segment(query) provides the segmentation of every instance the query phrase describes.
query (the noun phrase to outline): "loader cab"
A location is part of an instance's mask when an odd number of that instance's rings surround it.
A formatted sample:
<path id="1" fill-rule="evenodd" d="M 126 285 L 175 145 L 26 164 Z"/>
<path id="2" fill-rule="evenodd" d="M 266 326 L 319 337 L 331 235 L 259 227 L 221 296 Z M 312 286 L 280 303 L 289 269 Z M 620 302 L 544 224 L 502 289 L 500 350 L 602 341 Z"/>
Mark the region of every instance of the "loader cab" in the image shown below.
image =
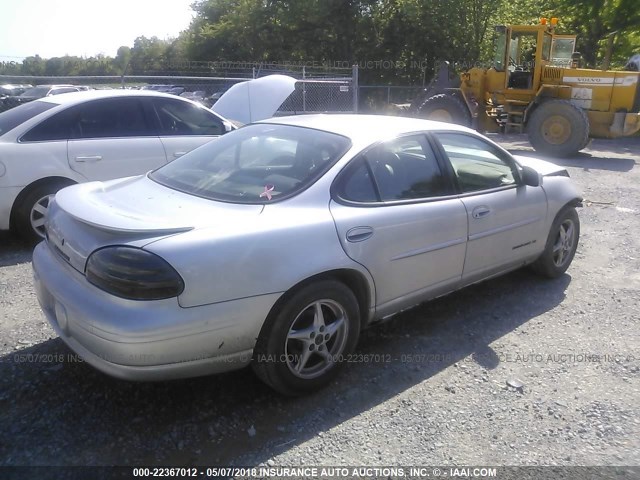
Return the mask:
<path id="1" fill-rule="evenodd" d="M 532 26 L 496 26 L 494 69 L 498 72 L 504 72 L 504 83 L 505 93 L 511 92 L 515 94 L 521 93 L 532 94 L 536 92 L 539 87 L 542 67 L 550 63 L 553 40 L 552 29 L 544 25 L 536 25 Z"/>

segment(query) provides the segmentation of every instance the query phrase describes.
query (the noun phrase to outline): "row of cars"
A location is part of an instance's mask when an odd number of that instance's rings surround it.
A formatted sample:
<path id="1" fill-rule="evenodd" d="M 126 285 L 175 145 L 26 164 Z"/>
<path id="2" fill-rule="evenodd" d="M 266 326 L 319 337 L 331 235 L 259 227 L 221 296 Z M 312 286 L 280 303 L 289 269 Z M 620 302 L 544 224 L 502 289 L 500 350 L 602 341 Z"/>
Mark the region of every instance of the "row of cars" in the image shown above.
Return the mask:
<path id="1" fill-rule="evenodd" d="M 187 90 L 187 87 L 183 85 L 169 85 L 163 84 L 161 85 L 147 85 L 140 88 L 142 90 L 150 90 L 167 93 L 183 97 L 201 104 L 209 108 L 213 106 L 220 98 L 226 90 L 226 88 L 209 93 L 205 90 L 192 90 L 194 91 Z"/>
<path id="2" fill-rule="evenodd" d="M 83 85 L 58 84 L 48 85 L 39 85 L 33 86 L 29 84 L 4 84 L 0 86 L 0 112 L 4 111 L 24 103 L 50 96 L 58 95 L 64 93 L 92 90 L 94 88 Z M 199 90 L 189 91 L 185 85 L 161 84 L 152 84 L 134 88 L 135 89 L 161 92 L 183 97 L 201 104 L 210 108 L 219 99 L 226 89 L 209 93 L 205 90 Z M 103 88 L 110 89 L 110 87 L 100 87 Z"/>
<path id="3" fill-rule="evenodd" d="M 547 278 L 564 274 L 577 249 L 580 224 L 575 208 L 582 199 L 564 168 L 536 159 L 513 156 L 484 136 L 464 127 L 410 118 L 356 115 L 314 115 L 271 118 L 239 127 L 188 99 L 151 91 L 78 92 L 43 99 L 0 113 L 0 228 L 15 225 L 28 235 L 44 235 L 33 254 L 35 288 L 42 310 L 59 336 L 88 363 L 110 375 L 129 380 L 161 380 L 209 374 L 251 365 L 262 380 L 283 394 L 302 394 L 327 385 L 354 351 L 361 329 L 415 304 L 528 264 Z M 30 171 L 38 171 L 38 180 L 30 180 Z"/>
<path id="4" fill-rule="evenodd" d="M 65 85 L 39 85 L 35 86 L 27 85 L 19 85 L 5 84 L 0 87 L 0 112 L 13 108 L 24 103 L 27 103 L 42 98 L 67 93 L 90 90 L 89 86 Z"/>

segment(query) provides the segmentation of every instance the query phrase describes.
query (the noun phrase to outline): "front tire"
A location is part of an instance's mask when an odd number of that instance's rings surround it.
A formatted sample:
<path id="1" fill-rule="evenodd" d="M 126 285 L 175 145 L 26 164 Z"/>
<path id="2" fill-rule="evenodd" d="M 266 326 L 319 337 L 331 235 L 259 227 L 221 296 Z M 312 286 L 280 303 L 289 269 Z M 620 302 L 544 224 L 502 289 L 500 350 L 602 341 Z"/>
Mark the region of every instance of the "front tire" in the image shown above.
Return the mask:
<path id="1" fill-rule="evenodd" d="M 278 392 L 287 395 L 300 395 L 319 389 L 331 381 L 338 373 L 342 365 L 344 356 L 353 351 L 358 340 L 360 327 L 360 314 L 357 299 L 351 290 L 342 283 L 334 280 L 324 280 L 306 286 L 291 295 L 277 311 L 272 314 L 263 327 L 255 347 L 252 365 L 254 370 L 259 378 Z"/>
<path id="2" fill-rule="evenodd" d="M 580 223 L 578 215 L 574 207 L 565 207 L 556 217 L 551 228 L 545 247 L 545 249 L 541 256 L 532 264 L 532 268 L 538 273 L 549 278 L 555 278 L 565 273 L 573 260 L 578 244 L 580 232 Z"/>
<path id="3" fill-rule="evenodd" d="M 569 157 L 575 155 L 589 143 L 589 120 L 584 110 L 566 100 L 548 100 L 537 107 L 533 112 L 528 122 L 527 129 L 530 142 L 535 150 L 554 157 Z"/>

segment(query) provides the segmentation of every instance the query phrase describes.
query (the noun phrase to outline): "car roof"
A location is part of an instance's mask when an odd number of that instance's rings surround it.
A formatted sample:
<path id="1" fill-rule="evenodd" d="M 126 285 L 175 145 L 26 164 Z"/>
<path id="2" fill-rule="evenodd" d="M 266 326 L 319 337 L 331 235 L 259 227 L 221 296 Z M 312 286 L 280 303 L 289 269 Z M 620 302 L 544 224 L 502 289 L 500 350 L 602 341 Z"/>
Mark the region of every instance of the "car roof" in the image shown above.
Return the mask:
<path id="1" fill-rule="evenodd" d="M 112 90 L 93 90 L 68 93 L 43 98 L 38 100 L 55 104 L 68 106 L 95 99 L 123 97 L 159 97 L 177 99 L 181 101 L 189 101 L 178 96 L 150 90 L 136 90 L 114 89 Z"/>
<path id="2" fill-rule="evenodd" d="M 468 128 L 458 125 L 408 117 L 401 117 L 378 115 L 340 114 L 312 114 L 270 118 L 257 123 L 269 123 L 304 127 L 316 129 L 345 136 L 356 142 L 362 142 L 371 143 L 372 139 L 381 140 L 412 132 L 436 130 L 461 131 L 475 134 L 476 132 Z"/>

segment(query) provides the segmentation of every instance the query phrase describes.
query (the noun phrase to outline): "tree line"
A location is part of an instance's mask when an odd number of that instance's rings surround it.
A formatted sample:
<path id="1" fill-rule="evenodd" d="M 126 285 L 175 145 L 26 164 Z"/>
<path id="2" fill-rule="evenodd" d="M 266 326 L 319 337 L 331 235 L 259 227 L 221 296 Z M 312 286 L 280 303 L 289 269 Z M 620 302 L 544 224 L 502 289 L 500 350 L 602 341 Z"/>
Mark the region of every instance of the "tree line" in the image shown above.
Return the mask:
<path id="1" fill-rule="evenodd" d="M 288 63 L 292 66 L 318 70 L 359 64 L 361 84 L 418 84 L 431 76 L 440 60 L 449 60 L 464 68 L 490 59 L 492 51 L 493 26 L 501 24 L 535 24 L 542 17 L 560 17 L 558 32 L 579 34 L 577 48 L 582 54 L 586 66 L 597 67 L 602 63 L 606 43 L 611 39 L 614 45 L 612 67 L 622 67 L 631 55 L 640 52 L 640 7 L 635 0 L 447 0 L 243 0 L 196 0 L 193 6 L 195 17 L 187 29 L 171 40 L 138 37 L 132 46 L 121 46 L 114 57 L 100 55 L 88 58 L 68 56 L 45 59 L 36 54 L 19 62 L 0 62 L 0 74 L 45 75 L 130 75 L 175 74 L 196 75 L 211 74 L 232 76 L 236 67 L 275 63 Z"/>

